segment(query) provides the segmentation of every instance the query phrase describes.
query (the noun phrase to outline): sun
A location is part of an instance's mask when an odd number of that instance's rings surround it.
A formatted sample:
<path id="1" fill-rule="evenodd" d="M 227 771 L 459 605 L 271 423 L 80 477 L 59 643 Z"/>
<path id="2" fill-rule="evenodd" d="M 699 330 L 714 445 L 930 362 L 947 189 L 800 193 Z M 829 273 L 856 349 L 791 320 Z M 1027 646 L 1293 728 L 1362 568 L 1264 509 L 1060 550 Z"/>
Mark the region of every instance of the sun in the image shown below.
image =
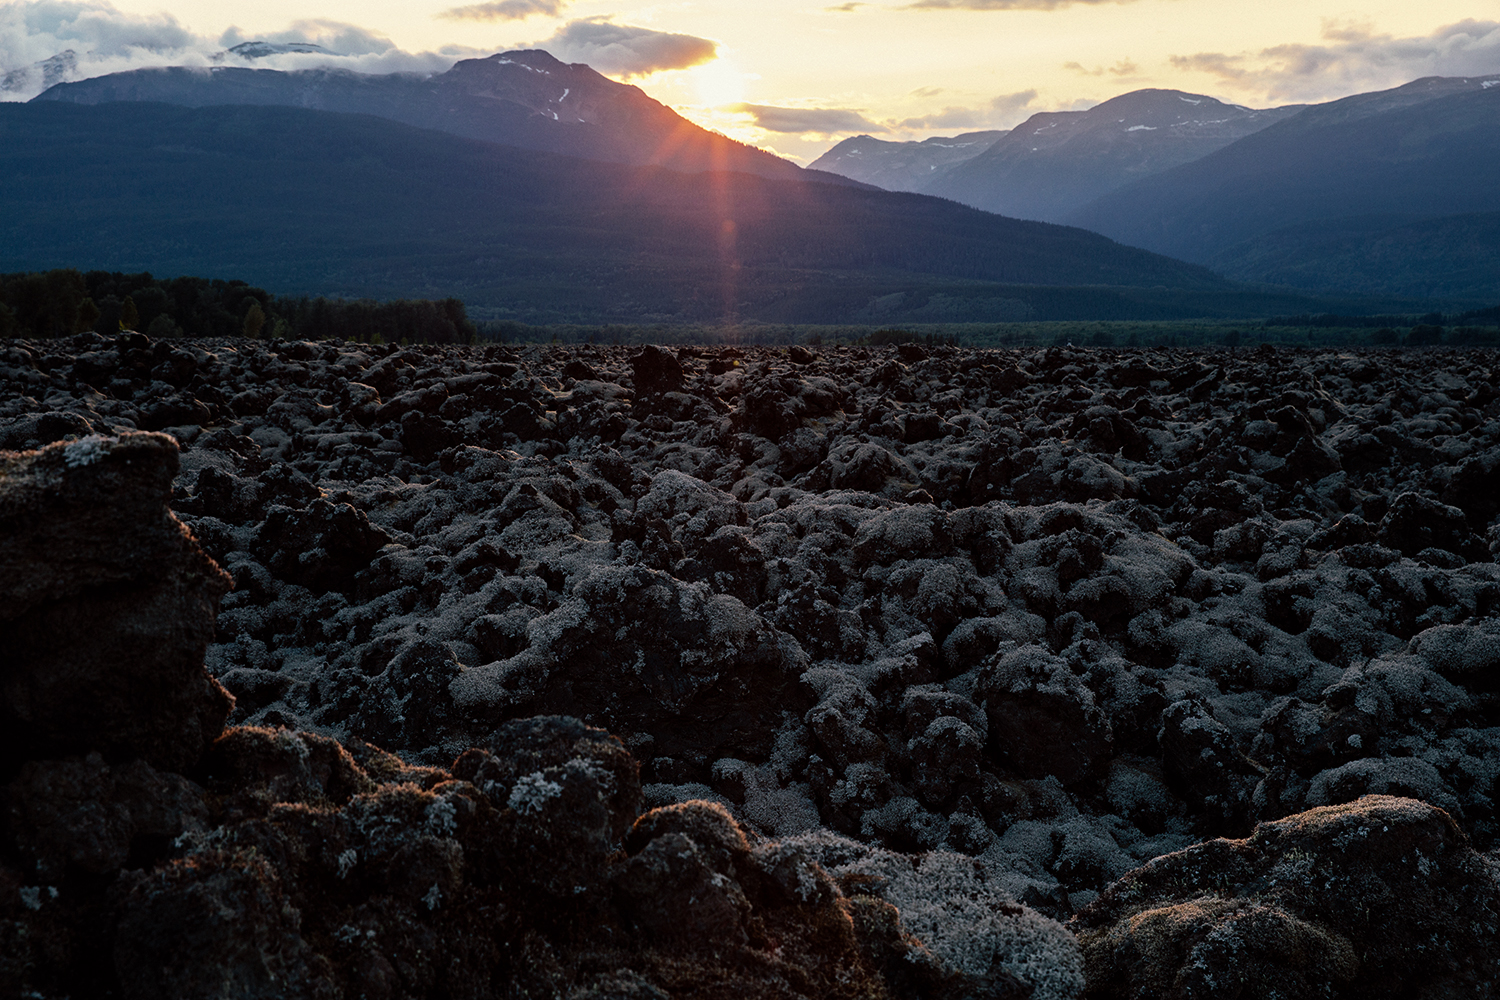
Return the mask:
<path id="1" fill-rule="evenodd" d="M 746 75 L 731 61 L 720 58 L 688 70 L 685 75 L 693 90 L 698 104 L 710 107 L 718 107 L 741 103 L 745 100 Z"/>

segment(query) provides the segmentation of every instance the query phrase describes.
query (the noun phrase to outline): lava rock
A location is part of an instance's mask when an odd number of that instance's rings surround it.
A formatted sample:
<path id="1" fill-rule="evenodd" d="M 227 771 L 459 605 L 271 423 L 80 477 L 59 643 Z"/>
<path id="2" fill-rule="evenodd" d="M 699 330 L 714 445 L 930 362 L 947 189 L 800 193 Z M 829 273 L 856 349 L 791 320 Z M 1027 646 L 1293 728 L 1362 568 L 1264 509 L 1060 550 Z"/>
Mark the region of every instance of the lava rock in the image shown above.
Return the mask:
<path id="1" fill-rule="evenodd" d="M 362 511 L 348 504 L 335 505 L 321 498 L 313 500 L 302 510 L 281 506 L 272 507 L 257 533 L 257 554 L 265 565 L 283 579 L 303 585 L 316 592 L 352 589 L 356 576 L 390 540 L 386 532 L 372 524 Z"/>
<path id="2" fill-rule="evenodd" d="M 218 600 L 229 589 L 229 577 L 196 546 L 186 528 L 166 509 L 179 454 L 172 438 L 154 434 L 130 434 L 118 439 L 91 437 L 35 452 L 0 456 L 0 622 L 5 627 L 7 652 L 0 674 L 5 696 L 0 718 L 4 722 L 3 757 L 9 762 L 98 751 L 113 759 L 140 758 L 161 769 L 180 770 L 195 761 L 221 730 L 233 700 L 202 668 L 204 653 L 213 636 Z"/>
<path id="3" fill-rule="evenodd" d="M 1461 556 L 1478 555 L 1484 546 L 1469 531 L 1467 517 L 1461 509 L 1451 507 L 1410 491 L 1395 498 L 1378 528 L 1377 541 L 1410 557 L 1428 548 L 1441 549 Z"/>
<path id="4" fill-rule="evenodd" d="M 1335 996 L 1490 995 L 1500 969 L 1500 941 L 1495 928 L 1496 876 L 1492 865 L 1476 852 L 1444 811 L 1411 799 L 1369 795 L 1349 804 L 1321 808 L 1258 826 L 1247 840 L 1217 840 L 1166 856 L 1120 880 L 1070 923 L 1084 950 L 1089 998 L 1219 997 L 1227 995 L 1304 997 Z"/>
<path id="5" fill-rule="evenodd" d="M 1108 766 L 1113 737 L 1108 720 L 1096 705 L 1093 693 L 1074 675 L 1067 663 L 1038 646 L 1028 645 L 1000 657 L 980 671 L 974 698 L 984 708 L 989 720 L 989 746 L 999 758 L 1024 777 L 1040 778 L 1051 775 L 1067 785 L 1103 775 Z"/>

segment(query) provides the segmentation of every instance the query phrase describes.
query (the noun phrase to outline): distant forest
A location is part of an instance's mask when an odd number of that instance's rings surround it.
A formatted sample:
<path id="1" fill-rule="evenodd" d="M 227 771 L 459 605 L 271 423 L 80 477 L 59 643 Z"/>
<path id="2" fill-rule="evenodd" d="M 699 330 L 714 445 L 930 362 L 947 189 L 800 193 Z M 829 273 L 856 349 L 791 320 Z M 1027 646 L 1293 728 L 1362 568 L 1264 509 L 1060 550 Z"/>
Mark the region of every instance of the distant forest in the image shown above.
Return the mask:
<path id="1" fill-rule="evenodd" d="M 242 281 L 185 277 L 158 280 L 151 275 L 61 269 L 0 275 L 0 337 L 55 338 L 90 330 L 106 335 L 132 329 L 154 337 L 240 337 L 307 340 L 330 339 L 376 343 L 452 343 L 501 342 L 815 345 L 841 343 L 879 346 L 906 342 L 977 347 L 1006 347 L 1073 344 L 1096 347 L 1198 346 L 1247 347 L 1263 343 L 1315 347 L 1500 347 L 1500 306 L 1460 313 L 1361 315 L 1321 314 L 1277 316 L 1261 320 L 1037 320 L 998 323 L 814 324 L 527 324 L 512 320 L 470 319 L 460 299 L 390 301 L 275 295 Z"/>
<path id="2" fill-rule="evenodd" d="M 236 337 L 298 339 L 339 339 L 383 343 L 406 341 L 438 344 L 469 343 L 479 336 L 460 299 L 385 301 L 276 296 L 243 281 L 184 277 L 157 280 L 151 274 L 59 269 L 43 272 L 0 274 L 0 337 L 56 338 L 90 330 L 106 335 L 129 329 L 155 337 Z"/>

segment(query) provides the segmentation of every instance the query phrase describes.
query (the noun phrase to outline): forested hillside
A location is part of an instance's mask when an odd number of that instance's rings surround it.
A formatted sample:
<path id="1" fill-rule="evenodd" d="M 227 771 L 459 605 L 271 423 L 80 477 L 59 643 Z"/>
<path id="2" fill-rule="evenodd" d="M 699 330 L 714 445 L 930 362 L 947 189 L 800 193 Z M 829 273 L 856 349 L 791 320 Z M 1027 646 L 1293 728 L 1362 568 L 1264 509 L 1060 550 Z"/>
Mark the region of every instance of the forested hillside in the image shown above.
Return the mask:
<path id="1" fill-rule="evenodd" d="M 49 271 L 0 275 L 0 336 L 54 338 L 89 330 L 105 334 L 129 329 L 157 337 L 219 337 L 236 336 L 388 342 L 468 343 L 477 333 L 459 299 L 378 301 L 299 296 L 276 296 L 243 281 L 186 277 L 155 279 L 151 274 L 57 269 Z"/>

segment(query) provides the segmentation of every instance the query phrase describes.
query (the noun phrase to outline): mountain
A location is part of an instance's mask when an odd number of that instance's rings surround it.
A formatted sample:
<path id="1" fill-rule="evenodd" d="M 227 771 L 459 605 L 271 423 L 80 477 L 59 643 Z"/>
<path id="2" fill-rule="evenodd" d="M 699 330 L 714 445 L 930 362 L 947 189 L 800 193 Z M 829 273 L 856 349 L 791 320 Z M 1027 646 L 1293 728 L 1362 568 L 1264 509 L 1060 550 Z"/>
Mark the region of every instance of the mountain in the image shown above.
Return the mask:
<path id="1" fill-rule="evenodd" d="M 1061 222 L 1096 198 L 1136 180 L 1197 159 L 1297 112 L 1294 107 L 1256 111 L 1181 91 L 1150 89 L 1131 92 L 1081 112 L 1037 113 L 977 155 L 937 176 L 919 190 L 1012 217 Z"/>
<path id="2" fill-rule="evenodd" d="M 921 191 L 939 174 L 982 153 L 1006 134 L 1005 130 L 968 132 L 954 137 L 933 137 L 922 141 L 893 142 L 862 135 L 845 139 L 827 151 L 810 165 L 811 169 L 827 171 L 893 191 Z"/>
<path id="3" fill-rule="evenodd" d="M 801 168 L 774 155 L 696 126 L 635 87 L 612 81 L 583 64 L 565 64 L 542 50 L 525 50 L 460 61 L 445 73 L 371 75 L 336 69 L 314 69 L 288 72 L 227 66 L 151 68 L 118 73 L 52 87 L 34 99 L 39 102 L 65 102 L 94 105 L 112 102 L 157 102 L 192 107 L 227 105 L 275 105 L 373 115 L 478 140 L 611 162 L 663 165 L 680 171 L 729 170 L 789 179 L 802 175 Z M 843 181 L 832 174 L 822 179 Z"/>
<path id="4" fill-rule="evenodd" d="M 1303 107 L 1288 122 L 1279 134 L 1290 135 L 1358 121 L 1420 105 L 1436 99 L 1487 90 L 1500 86 L 1500 75 L 1464 78 L 1425 77 L 1389 90 L 1357 94 L 1343 99 Z"/>
<path id="5" fill-rule="evenodd" d="M 1455 233 L 1483 221 L 1410 226 L 1442 218 L 1500 211 L 1500 186 L 1495 183 L 1495 164 L 1500 161 L 1500 77 L 1420 80 L 1403 87 L 1314 106 L 1198 160 L 1113 192 L 1070 216 L 1068 220 L 1127 243 L 1221 268 L 1247 279 L 1318 281 L 1318 287 L 1341 287 L 1330 260 L 1317 259 L 1331 250 L 1362 276 L 1357 283 L 1388 287 L 1450 282 L 1452 269 L 1483 269 L 1494 254 L 1481 244 L 1476 252 L 1461 250 L 1474 242 Z M 1417 239 L 1437 241 L 1407 260 L 1379 249 L 1400 245 L 1414 251 Z M 1413 271 L 1418 258 L 1430 261 L 1426 278 Z"/>
<path id="6" fill-rule="evenodd" d="M 1230 278 L 1251 282 L 1357 294 L 1392 294 L 1433 300 L 1491 302 L 1500 301 L 1500 211 L 1447 216 L 1418 221 L 1386 216 L 1322 220 L 1272 231 L 1213 254 L 1208 260 L 1211 267 Z"/>
<path id="7" fill-rule="evenodd" d="M 27 91 L 38 84 L 49 88 L 77 70 L 77 53 L 71 49 L 67 49 L 39 62 L 12 70 L 0 76 L 0 93 L 19 93 Z"/>
<path id="8" fill-rule="evenodd" d="M 1121 245 L 1084 230 L 1003 218 L 928 196 L 733 173 L 682 174 L 658 167 L 612 164 L 494 145 L 368 116 L 269 106 L 184 108 L 146 102 L 90 106 L 51 101 L 0 106 L 0 272 L 62 266 L 170 274 L 235 275 L 280 293 L 463 298 L 481 316 L 508 316 L 533 322 L 768 320 L 778 322 L 840 322 L 859 319 L 1155 318 L 1327 311 L 1305 298 L 1259 296 L 1198 267 Z"/>
<path id="9" fill-rule="evenodd" d="M 277 43 L 260 40 L 253 40 L 238 44 L 215 56 L 216 61 L 220 61 L 230 54 L 246 60 L 253 60 L 281 54 L 307 54 L 330 55 L 337 54 L 316 43 L 299 42 Z"/>

